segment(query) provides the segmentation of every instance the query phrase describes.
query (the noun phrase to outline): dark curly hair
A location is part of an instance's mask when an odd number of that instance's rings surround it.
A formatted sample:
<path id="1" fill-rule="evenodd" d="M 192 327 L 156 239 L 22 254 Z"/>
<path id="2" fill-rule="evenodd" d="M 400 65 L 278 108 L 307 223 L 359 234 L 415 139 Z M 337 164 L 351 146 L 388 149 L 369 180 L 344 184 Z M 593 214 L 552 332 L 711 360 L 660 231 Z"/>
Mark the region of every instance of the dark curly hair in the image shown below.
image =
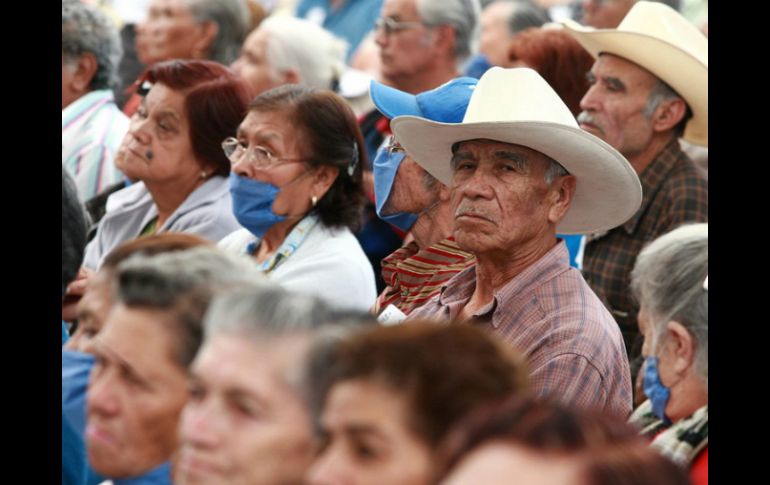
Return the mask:
<path id="1" fill-rule="evenodd" d="M 304 149 L 308 152 L 309 164 L 314 167 L 326 165 L 338 168 L 340 173 L 327 192 L 317 203 L 315 210 L 322 224 L 328 227 L 347 227 L 354 231 L 359 227 L 365 199 L 362 168 L 368 164 L 363 138 L 353 112 L 344 100 L 333 92 L 294 84 L 289 84 L 272 89 L 261 94 L 250 102 L 249 111 L 266 112 L 283 111 L 291 119 L 303 135 Z"/>

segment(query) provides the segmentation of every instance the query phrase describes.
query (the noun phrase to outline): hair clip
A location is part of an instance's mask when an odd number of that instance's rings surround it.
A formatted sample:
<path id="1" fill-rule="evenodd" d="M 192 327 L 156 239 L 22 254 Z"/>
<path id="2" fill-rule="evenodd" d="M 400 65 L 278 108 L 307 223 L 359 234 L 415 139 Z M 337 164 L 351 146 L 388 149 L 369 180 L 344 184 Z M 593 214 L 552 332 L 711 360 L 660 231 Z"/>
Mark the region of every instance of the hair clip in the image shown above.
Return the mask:
<path id="1" fill-rule="evenodd" d="M 347 170 L 348 175 L 352 177 L 358 163 L 359 156 L 358 153 L 358 146 L 356 141 L 354 141 L 353 146 L 353 155 L 349 164 Z"/>
<path id="2" fill-rule="evenodd" d="M 137 93 L 141 96 L 146 96 L 149 91 L 152 87 L 154 85 L 150 81 L 146 80 L 145 81 L 141 83 L 137 89 Z"/>

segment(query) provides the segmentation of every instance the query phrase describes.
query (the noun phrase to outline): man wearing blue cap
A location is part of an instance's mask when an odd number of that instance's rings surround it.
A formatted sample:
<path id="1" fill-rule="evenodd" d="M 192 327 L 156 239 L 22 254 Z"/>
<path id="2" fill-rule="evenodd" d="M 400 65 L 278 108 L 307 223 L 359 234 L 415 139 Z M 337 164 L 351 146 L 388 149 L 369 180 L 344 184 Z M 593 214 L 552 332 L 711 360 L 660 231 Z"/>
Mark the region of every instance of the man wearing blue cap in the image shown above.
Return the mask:
<path id="1" fill-rule="evenodd" d="M 453 275 L 474 264 L 473 255 L 459 248 L 452 237 L 453 221 L 449 189 L 421 167 L 405 152 L 392 136 L 387 146 L 380 148 L 373 163 L 376 206 L 377 215 L 412 236 L 412 240 L 382 260 L 382 276 L 387 286 L 379 296 L 373 309 L 375 315 L 387 310 L 384 318 L 391 319 L 390 312 L 398 316 L 409 313 L 433 297 Z M 402 115 L 413 115 L 440 122 L 461 123 L 477 80 L 465 77 L 452 80 L 437 88 L 414 95 L 372 81 L 370 95 L 378 110 L 389 119 Z"/>

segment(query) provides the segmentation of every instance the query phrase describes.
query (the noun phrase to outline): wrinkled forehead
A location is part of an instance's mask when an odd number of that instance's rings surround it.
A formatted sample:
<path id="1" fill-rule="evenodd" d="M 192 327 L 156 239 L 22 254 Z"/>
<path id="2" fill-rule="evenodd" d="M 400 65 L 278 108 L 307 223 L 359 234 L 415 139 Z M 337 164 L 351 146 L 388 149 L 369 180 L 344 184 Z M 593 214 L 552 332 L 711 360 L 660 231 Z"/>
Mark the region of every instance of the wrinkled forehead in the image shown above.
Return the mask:
<path id="1" fill-rule="evenodd" d="M 398 20 L 403 20 L 407 19 L 412 20 L 416 20 L 420 18 L 419 12 L 417 5 L 418 0 L 385 0 L 382 7 L 381 16 L 384 17 L 392 17 Z"/>
<path id="2" fill-rule="evenodd" d="M 657 81 L 657 76 L 642 66 L 620 56 L 607 52 L 600 52 L 591 70 L 595 74 L 597 70 L 608 71 L 605 73 L 609 75 L 634 77 L 651 83 Z"/>

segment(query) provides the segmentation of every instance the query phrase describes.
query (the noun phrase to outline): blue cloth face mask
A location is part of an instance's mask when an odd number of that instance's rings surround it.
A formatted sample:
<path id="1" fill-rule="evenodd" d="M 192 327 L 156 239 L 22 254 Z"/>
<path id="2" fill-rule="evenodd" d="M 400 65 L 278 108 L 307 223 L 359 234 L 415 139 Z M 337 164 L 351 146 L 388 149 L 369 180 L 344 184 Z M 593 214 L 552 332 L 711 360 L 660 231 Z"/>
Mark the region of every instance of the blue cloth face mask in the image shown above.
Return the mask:
<path id="1" fill-rule="evenodd" d="M 378 152 L 373 163 L 373 169 L 376 212 L 379 218 L 388 222 L 405 232 L 409 231 L 418 218 L 417 214 L 402 212 L 385 215 L 382 214 L 382 210 L 391 193 L 396 174 L 401 163 L 405 157 L 405 153 L 396 151 L 391 153 L 385 148 L 381 148 Z"/>
<path id="2" fill-rule="evenodd" d="M 280 191 L 278 187 L 267 183 L 239 176 L 231 171 L 230 178 L 230 190 L 234 215 L 239 223 L 256 237 L 262 238 L 268 229 L 279 222 L 286 220 L 286 216 L 277 215 L 272 210 L 272 205 Z"/>
<path id="3" fill-rule="evenodd" d="M 660 378 L 658 367 L 659 358 L 650 356 L 645 359 L 645 369 L 643 385 L 645 394 L 651 401 L 653 413 L 660 419 L 667 423 L 671 422 L 665 415 L 665 410 L 669 401 L 670 395 L 670 389 L 663 384 Z"/>

